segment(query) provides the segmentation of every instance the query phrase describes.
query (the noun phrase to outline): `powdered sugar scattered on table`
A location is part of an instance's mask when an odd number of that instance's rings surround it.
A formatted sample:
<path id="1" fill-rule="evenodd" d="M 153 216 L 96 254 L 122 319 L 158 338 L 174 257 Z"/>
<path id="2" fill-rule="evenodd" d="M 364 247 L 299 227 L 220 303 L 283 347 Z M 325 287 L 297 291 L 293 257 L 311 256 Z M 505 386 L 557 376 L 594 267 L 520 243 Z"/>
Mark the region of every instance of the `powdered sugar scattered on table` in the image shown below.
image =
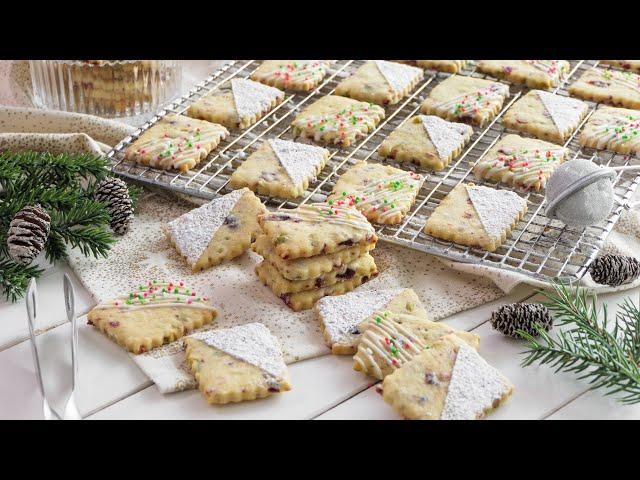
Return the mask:
<path id="1" fill-rule="evenodd" d="M 425 129 L 441 160 L 446 160 L 451 154 L 455 150 L 463 146 L 467 138 L 472 134 L 473 130 L 470 126 L 459 123 L 451 122 L 442 119 L 436 116 L 421 115 L 420 118 Z"/>
<path id="2" fill-rule="evenodd" d="M 325 297 L 318 301 L 316 307 L 327 334 L 333 343 L 338 343 L 348 339 L 353 335 L 352 331 L 359 324 L 377 310 L 381 309 L 390 302 L 392 298 L 400 294 L 405 289 L 389 289 L 374 291 L 355 291 L 339 296 Z"/>
<path id="3" fill-rule="evenodd" d="M 181 216 L 167 224 L 166 231 L 181 253 L 186 257 L 189 264 L 194 265 L 208 246 L 212 238 L 243 194 L 244 190 L 236 190 L 220 198 L 216 199 Z"/>
<path id="4" fill-rule="evenodd" d="M 318 166 L 329 152 L 321 147 L 276 139 L 270 139 L 269 143 L 279 161 L 287 173 L 295 187 L 300 186 L 305 179 L 308 179 L 314 175 Z"/>
<path id="5" fill-rule="evenodd" d="M 263 324 L 255 322 L 227 329 L 212 330 L 196 333 L 189 337 L 201 340 L 207 344 L 232 356 L 255 366 L 275 377 L 281 377 L 287 370 L 277 338 Z"/>
<path id="6" fill-rule="evenodd" d="M 561 135 L 577 127 L 581 117 L 588 108 L 587 104 L 579 100 L 567 97 L 557 95 L 543 91 L 537 91 L 538 96 L 544 107 L 551 117 L 558 130 Z"/>
<path id="7" fill-rule="evenodd" d="M 237 112 L 239 117 L 243 118 L 254 115 L 258 115 L 269 109 L 274 100 L 283 96 L 285 94 L 280 90 L 260 83 L 245 79 L 233 79 L 231 82 L 231 87 Z"/>
<path id="8" fill-rule="evenodd" d="M 499 400 L 509 392 L 510 386 L 504 377 L 493 367 L 488 364 L 472 347 L 463 344 L 459 347 L 441 417 L 442 420 L 475 420 L 487 409 L 491 408 L 495 400 Z"/>
<path id="9" fill-rule="evenodd" d="M 422 70 L 418 68 L 398 63 L 381 60 L 375 60 L 374 62 L 382 75 L 395 92 L 401 92 L 422 75 Z"/>
<path id="10" fill-rule="evenodd" d="M 496 238 L 500 238 L 505 230 L 509 228 L 526 205 L 526 201 L 514 192 L 481 186 L 467 186 L 467 192 L 486 232 L 491 237 Z"/>

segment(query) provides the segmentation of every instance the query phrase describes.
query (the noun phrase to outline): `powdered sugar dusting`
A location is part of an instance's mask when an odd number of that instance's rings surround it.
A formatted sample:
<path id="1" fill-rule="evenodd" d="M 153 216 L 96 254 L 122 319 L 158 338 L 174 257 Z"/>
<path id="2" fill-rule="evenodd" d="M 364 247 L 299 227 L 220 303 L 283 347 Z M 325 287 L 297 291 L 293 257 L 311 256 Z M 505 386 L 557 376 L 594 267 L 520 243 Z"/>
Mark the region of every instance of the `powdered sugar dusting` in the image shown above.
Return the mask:
<path id="1" fill-rule="evenodd" d="M 275 377 L 280 377 L 286 372 L 286 367 L 278 341 L 262 323 L 255 322 L 231 328 L 205 331 L 191 335 L 191 337 L 201 340 L 208 345 L 226 353 L 238 359 L 255 366 Z"/>
<path id="2" fill-rule="evenodd" d="M 382 75 L 395 92 L 400 92 L 411 85 L 411 83 L 422 75 L 422 70 L 418 68 L 398 63 L 381 60 L 375 60 L 374 62 Z"/>
<path id="3" fill-rule="evenodd" d="M 580 119 L 588 107 L 585 103 L 579 100 L 567 97 L 557 95 L 543 91 L 536 91 L 540 100 L 556 126 L 561 136 L 578 126 Z"/>
<path id="4" fill-rule="evenodd" d="M 190 211 L 170 222 L 166 226 L 166 231 L 179 250 L 187 259 L 188 263 L 192 266 L 197 262 L 209 244 L 212 238 L 243 194 L 245 190 L 236 190 L 220 198 L 214 200 L 200 207 Z"/>
<path id="5" fill-rule="evenodd" d="M 467 186 L 467 192 L 486 232 L 491 237 L 496 238 L 500 238 L 503 232 L 510 227 L 526 205 L 526 201 L 514 192 L 481 186 Z"/>
<path id="6" fill-rule="evenodd" d="M 316 308 L 331 343 L 337 343 L 345 341 L 352 337 L 354 328 L 376 311 L 385 307 L 393 298 L 401 293 L 405 289 L 387 289 L 389 290 L 355 291 L 339 296 L 329 296 L 321 299 L 316 303 Z"/>
<path id="7" fill-rule="evenodd" d="M 233 79 L 231 82 L 231 87 L 237 112 L 240 118 L 244 118 L 248 116 L 257 115 L 269 109 L 274 100 L 285 94 L 279 89 L 246 79 Z"/>
<path id="8" fill-rule="evenodd" d="M 472 134 L 473 130 L 470 126 L 464 124 L 446 121 L 436 116 L 421 115 L 420 118 L 425 129 L 441 160 L 446 160 L 457 149 L 463 146 L 467 139 Z"/>
<path id="9" fill-rule="evenodd" d="M 290 178 L 294 186 L 300 186 L 304 180 L 314 176 L 318 167 L 329 152 L 325 149 L 317 146 L 276 139 L 270 139 L 269 143 L 275 154 Z"/>
<path id="10" fill-rule="evenodd" d="M 442 420 L 474 420 L 482 416 L 484 411 L 491 408 L 494 401 L 499 399 L 508 394 L 511 387 L 505 378 L 495 368 L 491 366 L 470 346 L 462 344 L 458 351 L 441 417 Z"/>

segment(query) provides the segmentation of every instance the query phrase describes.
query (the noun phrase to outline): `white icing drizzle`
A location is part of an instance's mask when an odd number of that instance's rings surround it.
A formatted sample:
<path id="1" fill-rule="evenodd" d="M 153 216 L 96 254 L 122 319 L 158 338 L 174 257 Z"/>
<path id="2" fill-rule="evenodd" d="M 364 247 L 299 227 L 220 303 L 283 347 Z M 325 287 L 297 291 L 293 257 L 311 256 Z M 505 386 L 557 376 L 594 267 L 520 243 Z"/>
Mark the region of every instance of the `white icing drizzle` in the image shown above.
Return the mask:
<path id="1" fill-rule="evenodd" d="M 302 185 L 303 181 L 315 175 L 318 167 L 329 152 L 325 149 L 317 146 L 304 144 L 276 139 L 269 139 L 269 144 L 289 177 L 294 187 L 298 187 Z"/>
<path id="2" fill-rule="evenodd" d="M 263 217 L 266 221 L 270 221 L 269 217 L 273 215 L 286 215 L 292 219 L 311 223 L 326 222 L 336 225 L 347 226 L 358 230 L 362 230 L 371 234 L 376 233 L 373 227 L 367 220 L 358 210 L 347 206 L 331 205 L 323 203 L 314 203 L 302 205 L 294 209 L 279 209 L 273 214 L 267 214 Z"/>
<path id="3" fill-rule="evenodd" d="M 333 205 L 344 205 L 353 206 L 367 214 L 377 212 L 379 221 L 398 215 L 414 199 L 424 178 L 415 172 L 403 172 L 389 176 L 371 183 L 365 187 L 354 191 L 342 192 L 343 196 L 334 201 Z"/>
<path id="4" fill-rule="evenodd" d="M 508 227 L 512 225 L 526 204 L 526 201 L 514 192 L 481 186 L 467 186 L 467 193 L 475 209 L 486 232 L 490 237 L 499 239 Z"/>
<path id="5" fill-rule="evenodd" d="M 208 298 L 204 297 L 198 296 L 196 291 L 185 285 L 184 282 L 171 282 L 151 280 L 137 289 L 100 304 L 95 307 L 95 309 L 109 309 L 116 308 L 122 310 L 131 310 L 164 307 L 176 307 L 215 310 L 211 305 L 207 304 Z"/>
<path id="6" fill-rule="evenodd" d="M 589 76 L 593 73 L 597 77 L 603 78 L 607 82 L 609 82 L 613 85 L 625 88 L 628 88 L 637 92 L 640 92 L 640 75 L 626 71 L 608 70 L 602 70 L 594 68 L 589 70 L 585 76 Z M 587 80 L 587 83 L 597 86 L 602 86 L 593 83 L 593 80 Z M 607 84 L 605 88 L 609 86 Z"/>
<path id="7" fill-rule="evenodd" d="M 439 110 L 445 111 L 455 116 L 460 117 L 481 115 L 493 109 L 496 101 L 502 102 L 509 94 L 509 90 L 508 86 L 500 83 L 492 83 L 490 86 L 459 95 L 441 103 L 435 107 Z"/>
<path id="8" fill-rule="evenodd" d="M 493 406 L 493 402 L 500 399 L 510 391 L 510 386 L 502 375 L 495 368 L 491 366 L 471 347 L 461 344 L 459 348 L 453 368 L 450 382 L 441 415 L 441 420 L 474 420 L 482 416 L 484 412 Z"/>
<path id="9" fill-rule="evenodd" d="M 278 341 L 263 323 L 254 322 L 227 329 L 210 330 L 196 333 L 189 337 L 194 338 L 202 341 L 208 345 L 240 360 L 255 366 L 274 377 L 282 377 L 286 371 L 286 367 Z"/>
<path id="10" fill-rule="evenodd" d="M 261 71 L 256 73 L 261 79 L 270 80 L 281 79 L 285 86 L 296 82 L 310 80 L 315 83 L 322 79 L 326 73 L 328 65 L 326 62 L 318 60 L 297 60 L 280 63 L 276 68 L 269 71 Z"/>
<path id="11" fill-rule="evenodd" d="M 279 89 L 246 79 L 231 79 L 231 88 L 236 108 L 239 118 L 243 118 L 261 114 L 263 112 L 269 110 L 273 101 L 284 96 L 284 93 Z"/>
<path id="12" fill-rule="evenodd" d="M 150 167 L 171 168 L 179 169 L 183 165 L 204 156 L 206 146 L 218 142 L 229 133 L 223 126 L 214 123 L 198 121 L 179 115 L 168 115 L 147 131 L 145 137 L 138 139 L 132 146 L 136 155 L 148 156 Z M 154 129 L 167 128 L 168 124 L 176 129 L 165 132 L 163 136 L 154 135 Z"/>
<path id="13" fill-rule="evenodd" d="M 493 158 L 486 158 L 476 165 L 475 171 L 481 178 L 499 178 L 501 182 L 521 186 L 525 188 L 531 188 L 538 185 L 543 189 L 546 185 L 546 181 L 559 165 L 566 152 L 564 148 L 560 147 L 548 149 L 523 148 L 515 149 L 506 145 L 497 150 L 497 156 Z"/>
<path id="14" fill-rule="evenodd" d="M 390 86 L 395 92 L 399 93 L 407 88 L 417 79 L 422 75 L 422 70 L 418 68 L 398 63 L 381 60 L 375 60 L 374 62 L 381 74 Z"/>
<path id="15" fill-rule="evenodd" d="M 215 199 L 208 203 L 188 212 L 167 224 L 166 229 L 167 233 L 190 265 L 195 265 L 208 246 L 213 236 L 223 223 L 240 198 L 244 195 L 245 190 L 236 190 L 220 198 Z"/>
<path id="16" fill-rule="evenodd" d="M 636 150 L 640 153 L 640 112 L 634 112 L 629 110 L 607 109 L 597 113 L 591 121 L 598 126 L 593 130 L 596 136 L 597 142 L 596 148 L 602 149 L 611 146 L 629 144 L 632 150 Z"/>
<path id="17" fill-rule="evenodd" d="M 556 60 L 524 60 L 524 62 L 541 71 L 548 75 L 552 83 L 554 84 L 560 79 L 564 72 L 560 67 L 560 61 Z"/>
<path id="18" fill-rule="evenodd" d="M 467 125 L 446 121 L 437 116 L 419 115 L 425 129 L 441 160 L 446 160 L 457 149 L 464 145 L 467 139 L 472 134 L 473 129 Z"/>
<path id="19" fill-rule="evenodd" d="M 564 136 L 573 129 L 576 128 L 582 116 L 588 108 L 587 104 L 579 100 L 554 94 L 536 89 L 536 92 L 545 109 L 550 116 L 560 135 Z"/>
<path id="20" fill-rule="evenodd" d="M 339 296 L 330 296 L 324 297 L 317 302 L 316 309 L 324 325 L 325 332 L 332 343 L 340 343 L 346 341 L 355 336 L 352 332 L 358 325 L 376 311 L 383 308 L 395 297 L 404 291 L 404 289 L 392 289 L 376 291 L 355 291 Z"/>

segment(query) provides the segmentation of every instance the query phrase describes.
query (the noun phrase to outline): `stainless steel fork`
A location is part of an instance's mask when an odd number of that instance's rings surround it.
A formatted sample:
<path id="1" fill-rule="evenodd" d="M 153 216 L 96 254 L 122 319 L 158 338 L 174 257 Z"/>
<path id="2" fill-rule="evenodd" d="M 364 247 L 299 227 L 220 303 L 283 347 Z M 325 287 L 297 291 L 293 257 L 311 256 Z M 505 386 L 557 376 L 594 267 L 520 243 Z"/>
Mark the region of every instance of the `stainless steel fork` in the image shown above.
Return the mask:
<path id="1" fill-rule="evenodd" d="M 34 326 L 37 318 L 37 290 L 35 278 L 31 278 L 29 282 L 26 300 L 26 304 L 28 317 L 28 324 L 30 337 L 31 347 L 38 385 L 43 399 L 43 414 L 45 420 L 59 420 L 60 416 L 51 408 L 47 399 L 43 382 Z"/>
<path id="2" fill-rule="evenodd" d="M 75 397 L 75 391 L 78 385 L 78 338 L 77 321 L 75 313 L 75 294 L 72 282 L 68 275 L 65 272 L 64 279 L 64 294 L 67 317 L 71 327 L 71 348 L 72 370 L 72 389 L 64 410 L 63 419 L 68 420 L 79 420 L 82 418 L 77 407 Z"/>

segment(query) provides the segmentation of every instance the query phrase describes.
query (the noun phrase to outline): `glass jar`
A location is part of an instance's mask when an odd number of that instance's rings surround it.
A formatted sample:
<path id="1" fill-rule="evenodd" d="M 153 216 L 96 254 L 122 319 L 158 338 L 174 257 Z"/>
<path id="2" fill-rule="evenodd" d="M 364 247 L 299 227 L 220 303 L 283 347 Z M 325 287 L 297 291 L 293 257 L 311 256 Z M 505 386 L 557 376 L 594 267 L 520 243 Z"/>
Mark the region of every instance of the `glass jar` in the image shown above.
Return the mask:
<path id="1" fill-rule="evenodd" d="M 181 84 L 181 65 L 179 61 L 170 60 L 30 60 L 30 67 L 33 90 L 34 104 L 39 107 L 91 114 L 107 117 L 128 117 L 141 115 L 156 111 L 161 105 L 177 96 L 180 92 Z"/>

